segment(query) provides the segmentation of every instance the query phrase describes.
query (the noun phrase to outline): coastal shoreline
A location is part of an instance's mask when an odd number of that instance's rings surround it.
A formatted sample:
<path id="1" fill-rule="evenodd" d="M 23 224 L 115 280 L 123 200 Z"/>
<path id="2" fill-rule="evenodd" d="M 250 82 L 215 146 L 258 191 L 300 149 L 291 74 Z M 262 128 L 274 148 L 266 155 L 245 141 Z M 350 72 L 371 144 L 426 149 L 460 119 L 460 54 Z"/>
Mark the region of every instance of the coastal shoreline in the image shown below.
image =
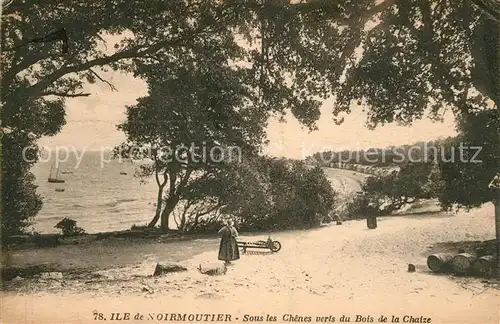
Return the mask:
<path id="1" fill-rule="evenodd" d="M 484 241 L 494 238 L 493 228 L 486 226 L 492 221 L 491 206 L 485 206 L 472 212 L 453 215 L 425 215 L 380 217 L 377 230 L 367 230 L 365 221 L 348 221 L 339 226 L 334 225 L 312 230 L 273 233 L 273 237 L 284 245 L 278 253 L 250 253 L 242 255 L 223 276 L 207 276 L 195 269 L 200 263 L 217 262 L 218 239 L 200 239 L 166 243 L 134 244 L 129 241 L 125 244 L 112 244 L 70 245 L 63 247 L 76 252 L 72 256 L 81 258 L 83 263 L 107 264 L 115 267 L 78 274 L 63 274 L 62 279 L 38 278 L 14 280 L 2 295 L 5 316 L 28 322 L 36 318 L 40 324 L 52 317 L 76 323 L 91 323 L 94 309 L 107 314 L 119 311 L 153 313 L 207 312 L 212 313 L 222 310 L 239 318 L 247 314 L 257 316 L 256 309 L 278 316 L 283 323 L 283 315 L 311 316 L 344 315 L 357 316 L 380 316 L 381 312 L 402 317 L 408 315 L 429 317 L 435 323 L 497 323 L 500 288 L 498 281 L 448 275 L 436 275 L 426 268 L 426 256 L 442 242 Z M 152 275 L 156 264 L 170 261 L 178 262 L 188 270 L 156 277 Z M 36 305 L 68 305 L 69 301 L 77 301 L 81 307 L 62 316 Z M 416 264 L 416 273 L 407 272 L 408 263 Z M 469 311 L 476 308 L 491 311 L 480 314 Z M 20 307 L 28 307 L 29 311 L 16 312 Z M 111 250 L 124 258 L 113 258 Z M 248 300 L 252 301 L 252 312 L 247 308 Z M 59 255 L 60 260 L 70 261 L 67 256 Z M 42 251 L 57 251 L 61 248 L 49 248 Z M 258 238 L 243 234 L 242 239 Z M 447 245 L 452 250 L 456 245 Z"/>

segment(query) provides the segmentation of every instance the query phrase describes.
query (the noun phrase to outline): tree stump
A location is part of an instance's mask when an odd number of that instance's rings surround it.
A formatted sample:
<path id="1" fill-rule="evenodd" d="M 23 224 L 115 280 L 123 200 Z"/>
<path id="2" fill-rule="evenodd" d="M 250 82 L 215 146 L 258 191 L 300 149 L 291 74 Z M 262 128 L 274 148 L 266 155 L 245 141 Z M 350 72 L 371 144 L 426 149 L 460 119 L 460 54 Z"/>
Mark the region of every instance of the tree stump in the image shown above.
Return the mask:
<path id="1" fill-rule="evenodd" d="M 452 264 L 451 264 L 454 256 L 450 253 L 436 253 L 438 254 L 433 254 L 427 257 L 427 264 L 430 270 L 437 273 L 443 273 L 448 272 L 452 270 Z"/>

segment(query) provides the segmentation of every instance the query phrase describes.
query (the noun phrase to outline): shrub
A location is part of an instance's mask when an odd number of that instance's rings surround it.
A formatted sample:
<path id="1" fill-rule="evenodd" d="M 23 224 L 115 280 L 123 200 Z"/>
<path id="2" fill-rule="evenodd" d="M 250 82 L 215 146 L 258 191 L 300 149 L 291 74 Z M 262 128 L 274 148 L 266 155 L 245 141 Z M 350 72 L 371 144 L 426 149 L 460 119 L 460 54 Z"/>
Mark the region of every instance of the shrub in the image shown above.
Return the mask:
<path id="1" fill-rule="evenodd" d="M 265 162 L 265 168 L 270 182 L 268 194 L 271 198 L 270 208 L 255 213 L 242 219 L 242 225 L 249 230 L 268 230 L 310 228 L 319 226 L 332 210 L 336 199 L 336 195 L 321 167 L 308 168 L 303 161 L 289 161 L 282 159 L 270 159 Z"/>
<path id="2" fill-rule="evenodd" d="M 205 218 L 201 219 L 195 224 L 190 222 L 187 226 L 190 233 L 213 233 L 218 231 L 223 225 L 223 224 L 222 220 L 209 217 L 210 218 Z"/>
<path id="3" fill-rule="evenodd" d="M 358 195 L 351 201 L 346 205 L 345 214 L 345 218 L 350 219 L 364 219 L 370 211 L 370 206 L 369 208 L 370 200 L 365 192 L 362 194 Z"/>
<path id="4" fill-rule="evenodd" d="M 149 231 L 153 229 L 153 228 L 148 227 L 147 223 L 146 225 L 138 225 L 134 224 L 131 226 L 131 230 L 142 230 L 146 231 L 149 230 Z"/>
<path id="5" fill-rule="evenodd" d="M 64 236 L 71 236 L 80 235 L 85 233 L 84 229 L 80 228 L 81 227 L 76 226 L 77 221 L 67 218 L 65 218 L 56 224 L 55 228 L 61 229 Z"/>

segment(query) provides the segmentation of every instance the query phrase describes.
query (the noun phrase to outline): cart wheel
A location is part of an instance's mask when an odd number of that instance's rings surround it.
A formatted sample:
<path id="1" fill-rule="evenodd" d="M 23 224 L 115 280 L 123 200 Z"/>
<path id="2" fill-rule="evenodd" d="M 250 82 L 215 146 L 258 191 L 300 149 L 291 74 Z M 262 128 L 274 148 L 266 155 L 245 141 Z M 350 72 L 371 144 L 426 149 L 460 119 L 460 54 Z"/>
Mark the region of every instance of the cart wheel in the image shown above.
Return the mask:
<path id="1" fill-rule="evenodd" d="M 270 248 L 272 252 L 279 252 L 277 251 L 281 250 L 281 243 L 278 241 L 273 241 L 272 243 L 272 247 Z"/>

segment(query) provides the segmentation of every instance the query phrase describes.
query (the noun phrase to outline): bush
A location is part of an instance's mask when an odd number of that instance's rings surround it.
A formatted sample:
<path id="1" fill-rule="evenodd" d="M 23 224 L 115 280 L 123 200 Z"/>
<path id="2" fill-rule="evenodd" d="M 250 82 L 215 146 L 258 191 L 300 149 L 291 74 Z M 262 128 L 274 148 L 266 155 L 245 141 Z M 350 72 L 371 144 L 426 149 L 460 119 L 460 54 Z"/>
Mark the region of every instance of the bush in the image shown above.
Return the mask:
<path id="1" fill-rule="evenodd" d="M 355 198 L 348 206 L 348 214 L 353 218 L 358 218 L 367 213 L 370 213 L 370 204 L 374 206 L 376 215 L 388 215 L 406 205 L 415 203 L 421 199 L 427 199 L 434 198 L 438 196 L 442 186 L 439 171 L 435 164 L 423 163 L 406 163 L 401 165 L 399 172 L 388 173 L 382 176 L 373 176 L 368 178 L 362 187 L 363 194 Z"/>
<path id="2" fill-rule="evenodd" d="M 64 236 L 72 236 L 84 234 L 85 232 L 83 229 L 77 226 L 76 225 L 77 222 L 73 220 L 68 218 L 65 218 L 62 220 L 57 224 L 56 224 L 55 228 L 61 229 Z"/>
<path id="3" fill-rule="evenodd" d="M 154 229 L 155 228 L 149 228 L 147 224 L 145 225 L 138 225 L 134 224 L 131 226 L 131 230 L 139 230 L 150 231 Z"/>
<path id="4" fill-rule="evenodd" d="M 191 233 L 213 233 L 218 231 L 223 225 L 223 221 L 219 219 L 215 219 L 211 217 L 208 218 L 200 219 L 196 224 L 190 223 L 187 224 L 188 231 Z"/>
<path id="5" fill-rule="evenodd" d="M 321 167 L 308 168 L 303 161 L 290 161 L 283 159 L 269 159 L 264 162 L 266 175 L 269 180 L 268 194 L 271 198 L 271 203 L 269 207 L 245 217 L 240 217 L 242 222 L 242 228 L 253 231 L 308 228 L 318 227 L 333 209 L 335 203 L 336 195 Z"/>
<path id="6" fill-rule="evenodd" d="M 370 200 L 367 194 L 364 193 L 357 196 L 350 202 L 346 205 L 345 216 L 346 219 L 365 219 L 369 213 L 373 211 L 370 206 Z"/>
<path id="7" fill-rule="evenodd" d="M 218 210 L 199 218 L 196 214 L 187 216 L 182 230 L 190 232 L 215 232 L 222 226 L 221 218 L 213 216 L 217 213 L 231 216 L 237 224 L 240 231 L 270 231 L 288 229 L 300 229 L 318 227 L 323 221 L 327 220 L 334 207 L 336 200 L 336 195 L 321 167 L 309 168 L 304 162 L 262 157 L 234 166 L 230 173 L 221 175 L 217 182 L 211 182 L 209 188 L 223 188 L 222 192 L 209 192 L 213 196 L 218 196 L 218 202 L 223 202 Z M 201 205 L 205 202 L 200 200 Z"/>

